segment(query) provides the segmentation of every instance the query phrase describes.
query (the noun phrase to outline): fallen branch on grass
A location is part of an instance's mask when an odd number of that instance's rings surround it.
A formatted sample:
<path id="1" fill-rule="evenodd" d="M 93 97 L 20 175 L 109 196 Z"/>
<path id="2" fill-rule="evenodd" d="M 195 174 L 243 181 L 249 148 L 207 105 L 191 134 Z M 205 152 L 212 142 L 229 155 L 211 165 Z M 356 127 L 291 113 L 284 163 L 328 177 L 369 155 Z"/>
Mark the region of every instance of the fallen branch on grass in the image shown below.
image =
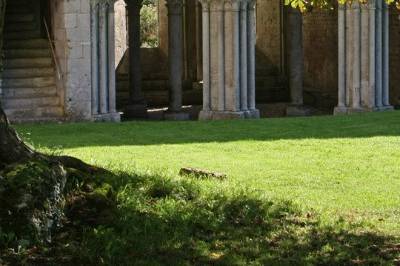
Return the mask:
<path id="1" fill-rule="evenodd" d="M 222 180 L 227 178 L 227 175 L 223 173 L 214 172 L 206 170 L 193 168 L 182 168 L 179 173 L 180 176 L 192 176 L 196 178 L 203 179 L 210 178 L 214 178 Z"/>

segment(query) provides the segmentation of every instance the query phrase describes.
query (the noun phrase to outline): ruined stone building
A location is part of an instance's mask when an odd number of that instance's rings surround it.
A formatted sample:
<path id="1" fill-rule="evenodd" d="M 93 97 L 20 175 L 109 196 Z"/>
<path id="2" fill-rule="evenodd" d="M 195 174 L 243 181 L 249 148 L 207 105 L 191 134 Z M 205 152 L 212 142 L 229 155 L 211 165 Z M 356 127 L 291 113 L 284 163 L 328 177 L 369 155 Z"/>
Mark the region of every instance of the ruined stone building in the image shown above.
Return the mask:
<path id="1" fill-rule="evenodd" d="M 158 0 L 158 41 L 156 47 L 140 47 L 140 0 L 10 0 L 7 5 L 5 19 L 4 60 L 0 101 L 12 121 L 60 120 L 119 121 L 121 113 L 128 118 L 146 118 L 149 110 L 159 108 L 165 111 L 162 118 L 181 120 L 188 119 L 189 115 L 181 106 L 192 106 L 191 116 L 202 119 L 256 118 L 267 115 L 270 106 L 282 105 L 288 114 L 307 114 L 309 109 L 302 106 L 312 107 L 324 113 L 344 113 L 389 110 L 400 104 L 400 75 L 395 74 L 400 67 L 400 35 L 399 14 L 386 6 L 383 0 L 371 0 L 365 5 L 340 6 L 332 10 L 313 10 L 302 15 L 283 6 L 282 0 Z"/>

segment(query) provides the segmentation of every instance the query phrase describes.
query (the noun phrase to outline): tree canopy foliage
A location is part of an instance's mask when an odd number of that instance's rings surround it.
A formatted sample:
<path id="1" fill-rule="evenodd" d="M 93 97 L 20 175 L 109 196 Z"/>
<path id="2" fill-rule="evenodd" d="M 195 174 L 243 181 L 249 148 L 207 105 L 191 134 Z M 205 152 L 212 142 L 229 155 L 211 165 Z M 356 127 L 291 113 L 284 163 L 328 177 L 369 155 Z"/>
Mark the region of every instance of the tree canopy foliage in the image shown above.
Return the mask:
<path id="1" fill-rule="evenodd" d="M 298 8 L 302 11 L 308 11 L 314 9 L 312 8 L 332 9 L 339 4 L 343 4 L 357 2 L 357 1 L 361 4 L 366 4 L 371 3 L 377 1 L 375 0 L 284 0 L 285 5 L 290 6 L 294 8 Z M 385 2 L 389 5 L 395 5 L 399 10 L 400 8 L 400 0 L 385 0 Z"/>

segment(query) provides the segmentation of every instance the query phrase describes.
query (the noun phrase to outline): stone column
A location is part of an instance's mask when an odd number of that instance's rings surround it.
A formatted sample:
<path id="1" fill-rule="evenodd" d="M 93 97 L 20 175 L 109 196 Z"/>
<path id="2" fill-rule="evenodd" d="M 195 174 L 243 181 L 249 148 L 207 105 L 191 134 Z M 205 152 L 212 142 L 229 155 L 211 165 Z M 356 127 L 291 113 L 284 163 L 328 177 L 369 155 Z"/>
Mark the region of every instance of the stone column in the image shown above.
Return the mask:
<path id="1" fill-rule="evenodd" d="M 247 78 L 248 82 L 248 108 L 247 117 L 252 118 L 260 118 L 260 113 L 258 109 L 256 109 L 256 48 L 256 0 L 248 0 L 247 17 L 248 17 L 247 26 L 247 33 L 248 39 L 247 50 L 248 48 L 247 62 L 248 74 Z M 241 34 L 246 34 L 242 32 Z"/>
<path id="2" fill-rule="evenodd" d="M 168 120 L 185 120 L 189 119 L 189 114 L 182 112 L 182 88 L 183 66 L 183 0 L 167 0 L 168 17 L 169 47 L 168 45 L 169 68 L 169 73 L 170 99 L 168 111 L 164 113 L 164 118 Z"/>
<path id="3" fill-rule="evenodd" d="M 376 30 L 375 28 L 376 34 L 376 46 L 375 44 L 376 52 L 376 62 L 375 60 L 376 67 L 375 65 L 376 79 L 375 87 L 376 92 L 375 97 L 376 105 L 377 109 L 382 107 L 382 82 L 383 84 L 382 67 L 383 60 L 382 53 L 383 55 L 382 46 L 383 41 L 382 38 L 383 34 L 382 23 L 382 4 L 383 0 L 377 0 L 375 1 L 376 15 Z"/>
<path id="4" fill-rule="evenodd" d="M 129 51 L 128 49 L 129 57 L 129 90 L 130 96 L 129 103 L 126 107 L 124 111 L 125 117 L 130 118 L 147 118 L 147 106 L 142 90 L 142 81 L 141 58 L 140 12 L 142 5 L 142 0 L 125 0 L 127 5 L 128 23 L 128 41 Z"/>
<path id="5" fill-rule="evenodd" d="M 383 8 L 382 15 L 382 21 L 383 33 L 382 40 L 383 52 L 382 57 L 383 55 L 382 72 L 382 104 L 384 109 L 388 107 L 390 108 L 389 97 L 389 42 L 389 8 L 386 2 L 384 0 L 382 4 L 383 5 L 382 10 Z"/>
<path id="6" fill-rule="evenodd" d="M 338 11 L 338 105 L 336 108 L 337 110 L 342 112 L 345 111 L 346 105 L 346 54 L 345 56 L 346 50 L 346 32 L 345 28 L 346 22 L 346 10 L 345 5 L 339 4 Z"/>
<path id="7" fill-rule="evenodd" d="M 209 40 L 210 34 L 210 11 L 208 2 L 204 1 L 202 5 L 202 29 L 203 53 L 202 51 L 203 60 L 202 64 L 203 68 L 202 72 L 203 82 L 203 113 L 207 113 L 211 111 L 211 102 L 210 79 L 210 38 Z"/>
<path id="8" fill-rule="evenodd" d="M 339 84 L 338 105 L 335 109 L 334 114 L 344 114 L 356 112 L 373 111 L 392 110 L 393 108 L 389 103 L 389 92 L 388 88 L 389 76 L 389 52 L 388 37 L 387 33 L 389 29 L 387 14 L 385 10 L 386 5 L 384 0 L 370 0 L 364 4 L 356 2 L 339 7 L 339 41 Z"/>
<path id="9" fill-rule="evenodd" d="M 99 96 L 99 71 L 98 64 L 99 66 L 98 49 L 98 44 L 99 42 L 97 33 L 99 28 L 99 3 L 95 3 L 91 5 L 91 41 L 92 45 L 91 54 L 92 58 L 91 62 L 92 88 L 91 96 L 92 102 L 92 115 L 97 115 L 100 113 Z"/>
<path id="10" fill-rule="evenodd" d="M 115 52 L 116 49 L 115 44 L 115 15 L 114 2 L 109 6 L 108 15 L 108 44 L 109 42 L 108 49 L 108 70 L 107 68 L 108 74 L 108 107 L 110 113 L 116 113 L 116 70 L 115 63 L 116 65 Z"/>
<path id="11" fill-rule="evenodd" d="M 108 29 L 106 28 L 107 24 L 107 18 L 108 18 L 107 14 L 108 8 L 106 4 L 102 3 L 99 9 L 99 36 L 98 34 L 99 42 L 99 85 L 100 91 L 99 95 L 100 109 L 100 114 L 106 114 L 108 110 L 108 104 L 107 100 L 108 96 L 107 90 L 109 85 L 107 81 L 109 73 L 107 69 L 108 65 L 108 55 L 107 51 L 108 47 L 107 33 Z"/>
<path id="12" fill-rule="evenodd" d="M 228 0 L 224 1 L 216 0 L 200 0 L 203 11 L 203 85 L 203 109 L 198 117 L 202 120 L 223 119 L 254 118 L 259 118 L 259 112 L 255 107 L 255 1 L 243 0 Z"/>
<path id="13" fill-rule="evenodd" d="M 198 81 L 202 80 L 203 74 L 203 69 L 202 62 L 201 57 L 202 59 L 202 29 L 202 8 L 200 3 L 196 1 L 196 81 Z"/>
<path id="14" fill-rule="evenodd" d="M 360 100 L 361 92 L 360 94 L 361 86 L 361 59 L 360 55 L 363 54 L 363 51 L 360 38 L 361 26 L 360 28 L 361 23 L 360 16 L 360 7 L 358 1 L 353 3 L 354 8 L 353 13 L 354 24 L 353 39 L 353 53 L 354 55 L 352 67 L 353 75 L 352 102 L 354 110 L 357 111 L 360 107 Z"/>
<path id="15" fill-rule="evenodd" d="M 116 112 L 115 103 L 116 99 L 115 95 L 116 91 L 115 80 L 115 57 L 114 53 L 115 49 L 114 34 L 114 6 L 115 0 L 91 0 L 91 34 L 91 74 L 92 78 L 91 82 L 92 86 L 91 94 L 92 104 L 92 118 L 96 121 L 120 121 L 120 114 Z"/>
<path id="16" fill-rule="evenodd" d="M 240 60 L 241 66 L 240 71 L 241 71 L 240 75 L 241 77 L 240 82 L 241 82 L 240 86 L 240 90 L 241 104 L 240 109 L 245 111 L 249 110 L 248 105 L 249 105 L 248 92 L 249 78 L 248 80 L 249 69 L 247 64 L 248 58 L 248 40 L 252 37 L 250 33 L 248 34 L 241 34 L 240 39 L 241 51 L 238 51 L 241 57 Z M 240 33 L 247 32 L 248 22 L 248 12 L 249 4 L 246 2 L 242 2 L 240 6 Z"/>
<path id="17" fill-rule="evenodd" d="M 289 40 L 289 77 L 289 83 L 291 100 L 291 104 L 287 107 L 286 112 L 287 116 L 304 116 L 310 114 L 310 110 L 303 106 L 303 91 L 304 69 L 303 39 L 303 17 L 299 9 L 290 8 L 288 12 Z"/>

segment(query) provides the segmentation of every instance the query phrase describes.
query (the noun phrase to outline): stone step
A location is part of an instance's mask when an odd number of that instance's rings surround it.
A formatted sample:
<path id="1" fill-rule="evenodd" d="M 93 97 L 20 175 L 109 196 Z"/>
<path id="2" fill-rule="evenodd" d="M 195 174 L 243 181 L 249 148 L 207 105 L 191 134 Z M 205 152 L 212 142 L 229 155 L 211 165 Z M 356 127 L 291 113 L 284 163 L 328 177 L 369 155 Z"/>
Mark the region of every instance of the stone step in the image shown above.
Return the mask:
<path id="1" fill-rule="evenodd" d="M 36 48 L 47 49 L 49 48 L 49 44 L 48 40 L 40 38 L 36 39 L 30 39 L 29 41 L 23 40 L 11 40 L 5 41 L 4 46 L 5 49 L 31 49 Z"/>
<path id="2" fill-rule="evenodd" d="M 41 58 L 28 58 L 8 59 L 6 58 L 4 61 L 4 68 L 7 69 L 23 68 L 44 67 L 51 67 L 52 65 L 52 61 L 51 57 L 43 57 Z"/>
<path id="3" fill-rule="evenodd" d="M 256 92 L 256 96 L 257 102 L 267 103 L 282 102 L 289 101 L 289 97 L 290 98 L 288 89 L 286 87 L 282 87 L 276 86 L 278 87 L 262 88 L 258 88 L 257 86 Z"/>
<path id="4" fill-rule="evenodd" d="M 11 122 L 27 122 L 50 121 L 55 121 L 62 120 L 64 115 L 63 107 L 59 106 L 47 106 L 45 107 L 23 108 L 16 108 L 14 109 L 10 108 L 4 110 L 8 117 Z"/>
<path id="5" fill-rule="evenodd" d="M 51 67 L 40 68 L 36 67 L 37 68 L 30 68 L 10 69 L 5 69 L 3 72 L 3 78 L 10 78 L 8 79 L 15 78 L 21 78 L 42 77 L 49 77 L 54 76 L 54 69 Z"/>
<path id="6" fill-rule="evenodd" d="M 9 24 L 7 23 L 22 22 L 32 22 L 36 19 L 34 14 L 30 13 L 31 14 L 7 14 L 5 18 L 5 25 Z"/>
<path id="7" fill-rule="evenodd" d="M 15 22 L 17 23 L 12 23 L 6 24 L 4 30 L 5 34 L 7 34 L 11 32 L 15 32 L 31 30 L 36 30 L 40 27 L 36 24 L 38 23 L 26 22 Z"/>
<path id="8" fill-rule="evenodd" d="M 155 91 L 164 90 L 168 88 L 168 84 L 169 84 L 168 80 L 143 80 L 142 83 L 143 88 L 141 89 L 148 91 Z M 128 91 L 129 89 L 129 79 L 127 75 L 118 75 L 117 80 L 117 86 L 119 90 L 124 91 Z"/>
<path id="9" fill-rule="evenodd" d="M 51 50 L 48 48 L 41 49 L 39 48 L 35 48 L 33 49 L 10 49 L 4 50 L 4 54 L 6 58 L 34 58 L 51 57 Z"/>
<path id="10" fill-rule="evenodd" d="M 3 97 L 2 100 L 2 106 L 6 109 L 15 109 L 20 108 L 22 109 L 27 108 L 48 107 L 55 107 L 60 106 L 60 98 L 57 96 L 43 96 L 41 97 L 28 97 L 22 98 L 24 97 L 14 98 L 7 98 Z"/>
<path id="11" fill-rule="evenodd" d="M 40 31 L 41 30 L 29 30 L 29 31 L 11 32 L 4 34 L 4 38 L 6 41 L 9 40 L 28 40 L 32 39 L 41 38 L 42 37 Z"/>
<path id="12" fill-rule="evenodd" d="M 278 77 L 274 76 L 259 76 L 257 77 L 256 78 L 256 87 L 265 87 L 263 88 L 275 87 L 279 85 L 280 85 L 280 81 Z"/>
<path id="13" fill-rule="evenodd" d="M 27 6 L 28 3 L 30 3 L 26 0 L 14 0 L 12 1 L 8 1 L 7 4 L 7 8 L 13 7 L 17 7 L 22 5 Z"/>
<path id="14" fill-rule="evenodd" d="M 46 87 L 55 86 L 55 78 L 53 77 L 36 77 L 32 78 L 28 78 L 10 79 L 3 79 L 2 83 L 2 87 L 7 88 L 35 88 Z"/>
<path id="15" fill-rule="evenodd" d="M 57 90 L 55 86 L 50 86 L 52 87 L 29 88 L 3 88 L 1 89 L 1 93 L 2 97 L 7 98 L 17 98 L 36 97 L 57 96 Z"/>
<path id="16" fill-rule="evenodd" d="M 30 8 L 23 5 L 17 6 L 8 6 L 7 4 L 6 14 L 9 15 L 25 15 L 32 14 L 32 10 Z"/>
<path id="17" fill-rule="evenodd" d="M 262 76 L 279 75 L 279 71 L 274 67 L 264 66 L 257 66 L 256 69 L 256 76 Z"/>

